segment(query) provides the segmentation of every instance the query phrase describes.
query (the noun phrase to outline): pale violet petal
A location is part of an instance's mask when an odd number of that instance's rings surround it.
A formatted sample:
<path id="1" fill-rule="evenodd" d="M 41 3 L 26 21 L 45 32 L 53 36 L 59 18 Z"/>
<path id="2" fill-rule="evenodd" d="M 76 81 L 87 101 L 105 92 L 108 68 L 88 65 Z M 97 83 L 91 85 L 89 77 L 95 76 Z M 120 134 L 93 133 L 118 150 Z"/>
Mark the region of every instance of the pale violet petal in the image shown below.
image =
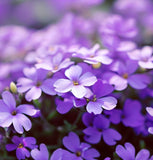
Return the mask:
<path id="1" fill-rule="evenodd" d="M 88 72 L 84 74 L 80 77 L 79 82 L 81 84 L 85 86 L 90 86 L 94 84 L 97 80 L 97 79 L 92 73 Z"/>
<path id="2" fill-rule="evenodd" d="M 97 99 L 99 100 L 97 101 L 102 103 L 102 108 L 106 109 L 107 110 L 111 110 L 115 108 L 117 103 L 117 102 L 116 98 L 109 96 L 107 97 L 103 97 L 105 98 Z"/>
<path id="3" fill-rule="evenodd" d="M 42 92 L 41 89 L 35 86 L 33 87 L 26 93 L 25 97 L 27 101 L 29 101 L 37 99 L 40 97 Z"/>
<path id="4" fill-rule="evenodd" d="M 65 93 L 70 91 L 71 90 L 73 86 L 73 82 L 67 79 L 60 79 L 56 81 L 53 86 L 55 87 L 55 91 L 59 92 L 60 93 Z"/>
<path id="5" fill-rule="evenodd" d="M 75 97 L 80 98 L 82 98 L 86 95 L 87 91 L 85 87 L 81 85 L 77 85 L 73 86 L 73 87 L 71 91 Z"/>
<path id="6" fill-rule="evenodd" d="M 77 66 L 72 66 L 68 69 L 65 71 L 65 76 L 74 81 L 77 81 L 79 78 L 82 72 L 82 68 L 80 66 L 76 65 Z"/>

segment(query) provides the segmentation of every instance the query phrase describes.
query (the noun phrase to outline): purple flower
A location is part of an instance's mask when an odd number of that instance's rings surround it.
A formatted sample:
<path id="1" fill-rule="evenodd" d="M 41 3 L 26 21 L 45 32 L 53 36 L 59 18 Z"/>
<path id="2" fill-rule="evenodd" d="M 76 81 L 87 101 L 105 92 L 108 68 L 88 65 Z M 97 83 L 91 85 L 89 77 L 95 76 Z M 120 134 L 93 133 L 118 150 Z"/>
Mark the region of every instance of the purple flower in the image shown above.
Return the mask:
<path id="1" fill-rule="evenodd" d="M 137 60 L 140 67 L 148 69 L 152 69 L 153 67 L 153 55 L 152 57 L 153 52 L 153 48 L 149 46 L 146 46 L 141 49 L 142 50 L 138 49 L 128 53 L 129 57 L 134 60 Z"/>
<path id="2" fill-rule="evenodd" d="M 108 53 L 109 51 L 105 49 L 100 49 L 102 50 L 98 49 L 101 47 L 97 44 L 92 47 L 94 48 L 88 49 L 84 47 L 79 48 L 81 49 L 76 50 L 74 54 L 73 55 L 74 57 L 78 57 L 83 59 L 84 62 L 91 64 L 96 64 L 100 62 L 100 63 L 108 65 L 109 64 L 113 61 L 111 60 L 113 59 L 109 58 Z"/>
<path id="3" fill-rule="evenodd" d="M 31 155 L 34 160 L 48 160 L 49 158 L 49 154 L 47 148 L 45 144 L 40 144 L 40 150 L 39 150 L 36 148 L 35 148 L 31 151 Z"/>
<path id="4" fill-rule="evenodd" d="M 30 153 L 28 149 L 33 149 L 37 147 L 35 138 L 31 137 L 23 137 L 13 136 L 12 140 L 13 144 L 7 144 L 6 147 L 7 151 L 11 151 L 16 150 L 16 155 L 19 160 L 24 159 L 27 157 L 28 158 L 30 157 Z"/>
<path id="5" fill-rule="evenodd" d="M 103 78 L 107 80 L 110 84 L 114 85 L 115 89 L 120 91 L 125 89 L 126 87 L 127 89 L 128 84 L 134 88 L 137 89 L 143 89 L 147 87 L 147 86 L 150 82 L 150 77 L 146 74 L 134 74 L 134 73 L 137 69 L 137 63 L 134 61 L 129 60 L 129 61 L 126 62 L 126 64 L 123 64 L 121 61 L 116 69 L 116 72 L 118 73 L 113 72 L 109 72 L 105 73 Z"/>
<path id="6" fill-rule="evenodd" d="M 125 143 L 125 149 L 122 145 L 118 145 L 116 148 L 116 152 L 118 156 L 124 160 L 141 160 L 139 159 L 144 160 L 151 160 L 153 159 L 153 155 L 151 158 L 149 158 L 150 154 L 148 150 L 146 149 L 141 149 L 137 154 L 136 156 L 135 154 L 135 150 L 134 146 L 130 143 Z"/>
<path id="7" fill-rule="evenodd" d="M 68 69 L 65 72 L 65 76 L 69 79 L 58 79 L 54 84 L 55 90 L 60 93 L 65 93 L 71 91 L 75 97 L 80 98 L 84 97 L 88 91 L 86 87 L 86 86 L 90 86 L 94 84 L 97 80 L 97 79 L 93 74 L 89 72 L 85 73 L 82 75 L 81 76 L 82 72 L 82 68 L 80 66 L 76 65 L 77 66 L 72 66 Z"/>
<path id="8" fill-rule="evenodd" d="M 99 152 L 95 149 L 91 148 L 91 145 L 88 144 L 83 142 L 81 144 L 80 141 L 79 137 L 74 133 L 74 132 L 70 132 L 69 135 L 63 138 L 63 145 L 70 151 L 68 151 L 64 149 L 59 149 L 54 152 L 51 158 L 51 160 L 55 160 L 59 159 L 66 160 L 84 160 L 82 159 L 89 160 L 93 160 L 96 158 L 94 157 L 99 157 L 100 156 Z"/>
<path id="9" fill-rule="evenodd" d="M 35 115 L 37 111 L 32 105 L 26 104 L 18 105 L 20 106 L 16 107 L 16 102 L 13 96 L 10 92 L 6 91 L 5 90 L 2 94 L 2 96 L 3 100 L 0 100 L 0 126 L 3 127 L 9 127 L 12 123 L 14 127 L 15 131 L 21 134 L 24 132 L 23 128 L 27 131 L 29 131 L 31 129 L 32 125 L 30 120 L 24 114 L 31 116 Z"/>
<path id="10" fill-rule="evenodd" d="M 74 63 L 71 60 L 70 62 L 70 58 L 66 57 L 64 54 L 64 53 L 57 52 L 56 55 L 54 52 L 54 55 L 48 56 L 44 57 L 46 58 L 41 58 L 40 61 L 41 62 L 36 64 L 36 68 L 39 69 L 41 68 L 52 72 L 54 73 L 59 71 L 60 70 L 64 68 L 66 68 Z"/>
<path id="11" fill-rule="evenodd" d="M 27 101 L 29 101 L 37 99 L 41 96 L 42 92 L 42 91 L 46 93 L 47 94 L 51 95 L 55 95 L 56 93 L 52 85 L 53 84 L 55 80 L 53 79 L 46 79 L 47 75 L 47 71 L 40 69 L 36 70 L 35 68 L 25 68 L 24 71 L 24 73 L 27 78 L 23 77 L 19 78 L 18 81 L 17 85 L 18 87 L 18 92 L 22 93 L 26 92 L 25 97 Z"/>
<path id="12" fill-rule="evenodd" d="M 91 126 L 92 125 L 87 126 L 87 128 L 82 131 L 85 133 L 85 137 L 84 137 L 87 142 L 94 144 L 98 143 L 101 139 L 101 137 L 103 137 L 103 141 L 104 140 L 106 144 L 111 145 L 115 145 L 117 140 L 120 140 L 121 139 L 121 135 L 115 130 L 111 128 L 109 128 L 110 124 L 110 121 L 102 115 L 96 115 L 93 120 L 93 125 Z M 89 119 L 90 121 L 90 125 L 91 123 L 91 119 Z M 86 119 L 86 123 L 87 125 L 87 121 Z"/>
<path id="13" fill-rule="evenodd" d="M 81 105 L 86 105 L 86 108 L 89 113 L 99 114 L 101 113 L 103 109 L 110 110 L 111 110 L 116 107 L 117 101 L 114 97 L 110 96 L 105 96 L 109 94 L 113 91 L 113 87 L 112 86 L 108 84 L 104 84 L 101 80 L 98 80 L 92 87 L 92 92 L 89 96 L 87 95 L 86 94 L 84 99 L 79 99 L 81 100 L 77 99 L 75 101 L 75 106 L 77 107 Z"/>

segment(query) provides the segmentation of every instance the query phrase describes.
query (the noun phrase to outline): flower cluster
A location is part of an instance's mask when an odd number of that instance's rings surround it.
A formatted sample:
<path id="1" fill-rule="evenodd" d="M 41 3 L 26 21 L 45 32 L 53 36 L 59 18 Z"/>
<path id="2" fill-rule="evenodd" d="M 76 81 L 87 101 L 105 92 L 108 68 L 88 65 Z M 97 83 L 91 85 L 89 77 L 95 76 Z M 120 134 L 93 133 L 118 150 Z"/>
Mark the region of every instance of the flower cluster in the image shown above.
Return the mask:
<path id="1" fill-rule="evenodd" d="M 120 160 L 153 160 L 153 99 L 153 38 L 153 4 L 152 0 L 118 0 L 114 1 L 94 0 L 53 0 L 13 1 L 6 0 L 5 2 L 0 2 L 0 66 L 1 70 L 0 81 L 0 159 L 12 159 L 24 160 L 28 159 L 41 160 Z M 47 23 L 48 27 L 44 27 Z"/>

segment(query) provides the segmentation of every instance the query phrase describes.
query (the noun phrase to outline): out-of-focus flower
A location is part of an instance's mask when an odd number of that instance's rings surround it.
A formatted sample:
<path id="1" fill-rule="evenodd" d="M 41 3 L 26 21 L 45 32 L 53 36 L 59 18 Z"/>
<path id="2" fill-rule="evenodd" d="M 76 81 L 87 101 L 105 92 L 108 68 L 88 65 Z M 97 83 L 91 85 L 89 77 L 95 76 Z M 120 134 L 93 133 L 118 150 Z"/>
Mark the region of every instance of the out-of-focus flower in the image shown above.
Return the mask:
<path id="1" fill-rule="evenodd" d="M 153 54 L 152 56 L 153 52 L 153 47 L 147 46 L 143 47 L 142 49 L 138 49 L 131 52 L 128 52 L 129 57 L 134 60 L 137 60 L 140 67 L 148 69 L 152 69 L 153 67 Z"/>
<path id="2" fill-rule="evenodd" d="M 124 18 L 119 15 L 111 15 L 110 17 L 106 18 L 106 20 L 102 23 L 101 28 L 101 33 L 103 34 L 117 37 L 122 40 L 130 39 L 136 36 L 138 31 L 137 29 L 135 20 L 131 18 L 127 19 Z"/>
<path id="3" fill-rule="evenodd" d="M 84 62 L 91 64 L 96 64 L 100 62 L 100 63 L 108 65 L 109 64 L 112 62 L 112 59 L 110 58 L 108 52 L 109 54 L 109 51 L 105 49 L 100 49 L 102 50 L 98 49 L 101 47 L 97 44 L 93 46 L 94 47 L 90 49 L 83 47 L 79 48 L 78 50 L 76 49 L 75 53 L 73 55 L 74 57 L 78 57 L 83 59 Z"/>

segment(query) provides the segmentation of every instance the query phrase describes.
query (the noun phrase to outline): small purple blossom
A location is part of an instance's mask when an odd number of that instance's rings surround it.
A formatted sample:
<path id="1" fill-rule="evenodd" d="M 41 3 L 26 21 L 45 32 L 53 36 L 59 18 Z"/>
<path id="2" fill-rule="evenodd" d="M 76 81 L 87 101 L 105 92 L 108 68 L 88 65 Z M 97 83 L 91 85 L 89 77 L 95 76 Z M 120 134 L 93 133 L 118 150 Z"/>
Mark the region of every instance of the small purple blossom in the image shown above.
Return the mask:
<path id="1" fill-rule="evenodd" d="M 16 107 L 16 102 L 13 96 L 10 92 L 6 91 L 5 90 L 2 94 L 2 96 L 3 100 L 0 100 L 0 126 L 3 127 L 9 127 L 12 123 L 14 127 L 15 131 L 21 134 L 24 132 L 23 128 L 27 131 L 29 131 L 31 129 L 32 125 L 30 120 L 24 114 L 31 116 L 35 115 L 37 111 L 34 107 L 34 106 L 27 104 L 23 104 Z"/>
<path id="2" fill-rule="evenodd" d="M 103 141 L 104 140 L 106 144 L 111 145 L 115 145 L 117 140 L 120 140 L 122 137 L 115 129 L 109 128 L 110 124 L 110 122 L 105 116 L 101 115 L 96 115 L 94 118 L 92 124 L 94 125 L 91 125 L 91 119 L 89 119 L 90 123 L 87 123 L 87 119 L 85 119 L 85 123 L 88 124 L 90 124 L 87 128 L 83 130 L 83 131 L 85 135 L 84 139 L 88 142 L 94 144 L 98 143 L 101 139 L 101 137 L 103 137 Z"/>
<path id="3" fill-rule="evenodd" d="M 13 136 L 12 140 L 13 144 L 7 144 L 6 147 L 7 151 L 11 151 L 16 150 L 16 155 L 18 159 L 18 160 L 22 160 L 23 159 L 28 158 L 30 157 L 30 153 L 28 149 L 33 149 L 37 147 L 35 138 L 31 137 L 23 137 Z"/>
<path id="4" fill-rule="evenodd" d="M 54 83 L 55 91 L 59 92 L 60 93 L 65 93 L 71 91 L 74 96 L 78 98 L 81 98 L 85 96 L 88 91 L 86 87 L 86 86 L 90 86 L 94 84 L 97 80 L 97 79 L 93 74 L 89 72 L 85 73 L 82 76 L 82 68 L 80 66 L 76 65 L 77 66 L 72 66 L 68 69 L 65 72 L 65 76 L 69 79 L 59 79 Z"/>
<path id="5" fill-rule="evenodd" d="M 71 60 L 70 62 L 70 58 L 65 56 L 64 53 L 57 52 L 56 54 L 54 53 L 55 55 L 46 56 L 45 58 L 41 58 L 39 63 L 36 64 L 36 68 L 38 69 L 42 68 L 41 69 L 47 70 L 54 73 L 59 71 L 60 70 L 64 68 L 66 68 L 74 63 Z"/>
<path id="6" fill-rule="evenodd" d="M 109 94 L 113 91 L 113 87 L 112 86 L 108 84 L 104 84 L 101 80 L 99 80 L 91 87 L 91 89 L 92 87 L 91 92 L 89 95 L 87 94 L 84 99 L 77 99 L 73 102 L 75 102 L 75 106 L 78 107 L 81 105 L 86 105 L 86 110 L 90 113 L 99 114 L 101 113 L 103 109 L 110 110 L 111 110 L 116 107 L 117 101 L 114 97 L 110 96 L 106 96 Z"/>
<path id="7" fill-rule="evenodd" d="M 149 76 L 150 75 L 144 74 L 146 73 L 142 74 L 134 73 L 137 69 L 138 67 L 136 62 L 134 61 L 128 60 L 125 65 L 121 62 L 119 63 L 117 68 L 116 69 L 116 73 L 114 72 L 108 72 L 104 74 L 104 79 L 108 81 L 110 84 L 114 85 L 115 89 L 120 91 L 125 89 L 126 87 L 127 89 L 128 84 L 134 88 L 137 89 L 142 89 L 146 88 L 148 84 L 149 84 L 151 80 Z"/>
<path id="8" fill-rule="evenodd" d="M 52 85 L 53 84 L 55 80 L 53 79 L 46 79 L 47 75 L 47 71 L 46 71 L 42 69 L 30 68 L 25 68 L 24 71 L 24 73 L 26 77 L 23 77 L 19 78 L 17 84 L 18 88 L 18 92 L 22 93 L 26 92 L 25 97 L 27 101 L 29 101 L 37 99 L 41 96 L 42 92 L 42 91 L 46 93 L 47 94 L 51 95 L 55 95 L 56 93 Z"/>
<path id="9" fill-rule="evenodd" d="M 88 160 L 94 160 L 95 158 L 100 156 L 99 152 L 95 149 L 91 148 L 91 145 L 83 142 L 81 143 L 80 144 L 80 140 L 78 136 L 74 132 L 70 132 L 69 135 L 63 138 L 63 145 L 70 151 L 68 151 L 64 149 L 59 149 L 55 151 L 54 152 L 51 158 L 51 160 L 55 160 L 59 159 L 66 160 L 85 160 L 83 159 Z"/>

